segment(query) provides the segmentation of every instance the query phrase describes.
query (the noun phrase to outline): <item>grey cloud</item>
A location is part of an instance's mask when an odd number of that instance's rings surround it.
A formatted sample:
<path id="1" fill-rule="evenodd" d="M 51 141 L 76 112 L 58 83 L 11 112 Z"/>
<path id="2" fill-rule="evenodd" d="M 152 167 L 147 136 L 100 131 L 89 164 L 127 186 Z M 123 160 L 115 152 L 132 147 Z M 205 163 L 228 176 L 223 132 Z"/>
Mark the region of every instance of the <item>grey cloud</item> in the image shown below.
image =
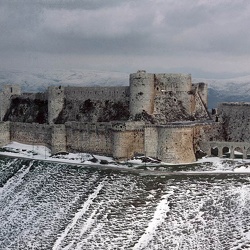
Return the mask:
<path id="1" fill-rule="evenodd" d="M 71 0 L 0 0 L 0 55 L 6 55 L 8 51 L 10 56 L 35 54 L 43 55 L 50 54 L 50 58 L 61 56 L 75 58 L 75 55 L 88 58 L 102 56 L 116 59 L 121 56 L 135 58 L 135 64 L 153 63 L 152 68 L 156 68 L 162 65 L 181 63 L 180 67 L 204 67 L 199 70 L 205 70 L 206 65 L 210 63 L 215 55 L 222 60 L 233 57 L 236 62 L 243 56 L 250 55 L 249 43 L 250 37 L 248 30 L 250 23 L 250 2 L 242 0 L 202 0 L 198 1 L 194 0 L 185 1 L 167 0 Z M 189 60 L 191 56 L 203 61 L 197 65 L 194 60 Z M 123 65 L 127 64 L 124 59 Z"/>
<path id="2" fill-rule="evenodd" d="M 15 7 L 19 7 L 25 5 L 31 6 L 35 6 L 37 8 L 58 9 L 67 9 L 71 10 L 76 9 L 80 9 L 93 10 L 110 7 L 119 5 L 125 1 L 121 0 L 10 0 L 12 1 L 6 0 L 0 0 L 0 4 Z M 125 0 L 128 1 L 134 1 L 132 0 Z"/>

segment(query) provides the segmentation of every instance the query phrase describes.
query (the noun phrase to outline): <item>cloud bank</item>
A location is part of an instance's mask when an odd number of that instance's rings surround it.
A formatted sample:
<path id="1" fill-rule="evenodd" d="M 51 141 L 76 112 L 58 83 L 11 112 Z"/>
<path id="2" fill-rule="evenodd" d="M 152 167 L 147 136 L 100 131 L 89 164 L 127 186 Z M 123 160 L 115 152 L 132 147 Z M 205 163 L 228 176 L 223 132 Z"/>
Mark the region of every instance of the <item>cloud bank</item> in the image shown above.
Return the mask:
<path id="1" fill-rule="evenodd" d="M 187 0 L 181 1 L 169 0 L 43 0 L 0 0 L 0 49 L 1 61 L 0 68 L 5 69 L 12 68 L 30 70 L 34 68 L 83 68 L 116 71 L 135 71 L 142 68 L 153 72 L 184 71 L 192 73 L 199 77 L 206 76 L 209 72 L 213 76 L 226 76 L 245 74 L 249 74 L 250 34 L 247 29 L 250 25 L 250 2 L 246 0 Z"/>

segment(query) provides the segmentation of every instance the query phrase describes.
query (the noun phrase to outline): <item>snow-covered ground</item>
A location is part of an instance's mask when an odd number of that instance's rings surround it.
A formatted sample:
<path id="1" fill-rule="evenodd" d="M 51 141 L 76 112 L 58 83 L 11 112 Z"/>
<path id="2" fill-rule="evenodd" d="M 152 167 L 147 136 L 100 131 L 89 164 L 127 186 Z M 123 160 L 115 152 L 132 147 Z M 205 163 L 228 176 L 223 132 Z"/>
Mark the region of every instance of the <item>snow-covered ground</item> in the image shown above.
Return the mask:
<path id="1" fill-rule="evenodd" d="M 90 154 L 86 153 L 64 153 L 53 155 L 51 155 L 51 150 L 47 147 L 40 145 L 32 145 L 24 144 L 16 142 L 11 142 L 11 143 L 3 147 L 4 151 L 0 153 L 0 154 L 5 155 L 12 156 L 21 157 L 39 160 L 55 161 L 56 162 L 71 163 L 82 164 L 80 163 L 89 164 L 100 164 L 102 160 L 103 164 L 115 164 L 115 161 L 110 157 L 95 155 Z"/>
<path id="2" fill-rule="evenodd" d="M 158 161 L 152 158 L 147 157 L 145 163 L 145 157 L 143 156 L 132 159 L 125 162 L 117 162 L 111 157 L 90 154 L 88 153 L 64 153 L 53 155 L 51 155 L 51 150 L 45 146 L 39 145 L 32 145 L 24 144 L 16 142 L 12 142 L 5 146 L 4 146 L 0 152 L 1 155 L 12 156 L 12 157 L 33 159 L 40 160 L 73 164 L 92 165 L 96 165 L 100 166 L 102 165 L 106 167 L 125 168 L 127 169 L 144 167 L 144 170 L 152 170 L 150 171 L 158 170 L 173 171 L 173 168 L 181 166 L 183 168 L 176 170 L 179 172 L 184 173 L 187 171 L 190 173 L 208 172 L 209 173 L 221 172 L 234 173 L 234 172 L 241 173 L 250 173 L 250 159 L 246 160 L 240 159 L 229 159 L 214 157 L 204 157 L 196 162 L 188 164 L 170 164 Z M 197 169 L 192 169 L 188 168 L 193 165 L 202 166 Z M 210 168 L 206 168 L 206 164 L 210 164 Z M 171 170 L 167 167 L 172 167 L 172 170 Z"/>

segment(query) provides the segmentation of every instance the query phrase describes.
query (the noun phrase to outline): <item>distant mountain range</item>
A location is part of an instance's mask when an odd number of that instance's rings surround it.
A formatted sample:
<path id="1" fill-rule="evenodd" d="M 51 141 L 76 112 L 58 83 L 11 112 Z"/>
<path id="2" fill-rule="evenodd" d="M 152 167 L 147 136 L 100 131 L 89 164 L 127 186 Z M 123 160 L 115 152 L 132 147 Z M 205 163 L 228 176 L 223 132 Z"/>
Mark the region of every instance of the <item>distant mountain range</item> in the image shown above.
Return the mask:
<path id="1" fill-rule="evenodd" d="M 113 72 L 108 72 L 85 70 L 58 70 L 54 71 L 41 71 L 32 73 L 23 71 L 0 71 L 0 86 L 4 84 L 19 84 L 22 86 L 22 90 L 26 92 L 42 92 L 46 90 L 48 86 L 59 85 L 68 86 L 125 86 L 129 84 L 129 73 Z M 216 107 L 219 102 L 234 102 L 239 101 L 250 102 L 250 75 L 247 76 L 229 79 L 208 79 L 194 78 L 192 82 L 203 82 L 208 83 L 209 91 L 208 97 L 209 101 L 209 108 Z"/>

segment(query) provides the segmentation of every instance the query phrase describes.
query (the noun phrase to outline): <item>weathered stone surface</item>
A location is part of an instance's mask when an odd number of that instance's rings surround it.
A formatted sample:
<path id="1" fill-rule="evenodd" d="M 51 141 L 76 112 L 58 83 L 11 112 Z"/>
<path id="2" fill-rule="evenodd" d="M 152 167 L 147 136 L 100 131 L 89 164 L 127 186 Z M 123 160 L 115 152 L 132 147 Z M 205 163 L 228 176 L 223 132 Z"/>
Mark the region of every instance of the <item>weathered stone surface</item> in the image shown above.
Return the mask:
<path id="1" fill-rule="evenodd" d="M 28 123 L 40 123 L 40 124 L 49 122 L 48 121 L 48 101 L 43 99 L 37 99 L 39 98 L 32 99 L 28 97 L 22 97 L 15 96 L 17 97 L 12 98 L 10 104 L 10 105 L 3 119 L 3 121 L 21 122 Z"/>
<path id="2" fill-rule="evenodd" d="M 244 142 L 250 142 L 250 103 L 221 103 L 218 108 L 218 114 L 220 123 L 221 121 L 223 131 L 222 131 L 224 138 L 227 141 Z"/>
<path id="3" fill-rule="evenodd" d="M 11 140 L 32 144 L 41 144 L 49 146 L 54 154 L 61 151 L 94 153 L 113 156 L 118 159 L 127 159 L 132 157 L 136 154 L 143 154 L 173 163 L 187 163 L 195 160 L 195 152 L 205 147 L 202 143 L 207 140 L 222 140 L 228 138 L 225 131 L 221 133 L 221 123 L 205 122 L 211 118 L 207 111 L 207 85 L 203 83 L 191 84 L 191 75 L 177 74 L 150 74 L 143 71 L 130 75 L 130 87 L 50 87 L 46 93 L 40 94 L 20 94 L 20 88 L 13 86 L 7 86 L 0 94 L 0 101 L 3 105 L 1 109 L 1 121 L 7 121 L 0 124 L 0 143 L 4 144 Z"/>

